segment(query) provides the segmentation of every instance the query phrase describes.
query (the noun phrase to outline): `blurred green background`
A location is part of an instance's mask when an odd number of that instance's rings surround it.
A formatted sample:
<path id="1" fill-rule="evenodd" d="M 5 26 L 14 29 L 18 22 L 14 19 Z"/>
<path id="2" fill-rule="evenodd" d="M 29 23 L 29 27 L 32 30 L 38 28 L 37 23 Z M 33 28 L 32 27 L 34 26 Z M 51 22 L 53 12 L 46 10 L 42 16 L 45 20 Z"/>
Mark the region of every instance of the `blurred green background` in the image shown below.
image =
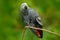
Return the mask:
<path id="1" fill-rule="evenodd" d="M 0 40 L 21 40 L 22 36 L 22 32 L 24 28 L 24 22 L 23 24 L 22 19 L 20 11 L 20 7 L 21 3 L 26 2 L 29 6 L 37 11 L 41 17 L 43 25 L 43 28 L 50 30 L 56 33 L 60 34 L 60 0 L 0 0 Z M 27 29 L 24 36 L 24 40 L 41 40 L 37 37 L 35 36 L 37 35 L 35 35 L 28 29 Z M 53 34 L 51 34 L 47 32 L 44 31 L 43 40 L 60 40 L 60 37 Z"/>

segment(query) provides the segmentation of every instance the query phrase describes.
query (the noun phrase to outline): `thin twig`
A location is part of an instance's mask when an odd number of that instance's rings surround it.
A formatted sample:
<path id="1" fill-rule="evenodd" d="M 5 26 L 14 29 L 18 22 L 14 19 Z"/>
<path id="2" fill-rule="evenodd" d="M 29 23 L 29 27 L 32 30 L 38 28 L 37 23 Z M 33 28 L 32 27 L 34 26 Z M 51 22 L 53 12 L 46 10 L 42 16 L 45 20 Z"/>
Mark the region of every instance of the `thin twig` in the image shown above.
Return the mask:
<path id="1" fill-rule="evenodd" d="M 27 28 L 24 28 L 23 32 L 22 33 L 22 39 L 20 40 L 24 40 L 24 35 Z"/>
<path id="2" fill-rule="evenodd" d="M 45 31 L 58 36 L 60 37 L 60 35 L 56 33 L 45 29 L 39 28 L 28 26 L 25 27 L 27 28 L 31 28 L 41 30 Z"/>

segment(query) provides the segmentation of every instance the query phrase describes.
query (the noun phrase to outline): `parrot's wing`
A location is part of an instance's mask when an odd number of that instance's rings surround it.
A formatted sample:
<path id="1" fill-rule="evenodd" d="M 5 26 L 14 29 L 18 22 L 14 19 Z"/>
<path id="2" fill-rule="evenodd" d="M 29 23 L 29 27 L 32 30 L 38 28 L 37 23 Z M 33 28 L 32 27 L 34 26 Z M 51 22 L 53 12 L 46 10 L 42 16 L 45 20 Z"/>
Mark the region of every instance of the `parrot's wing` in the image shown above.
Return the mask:
<path id="1" fill-rule="evenodd" d="M 36 20 L 37 26 L 40 28 L 42 28 L 42 25 L 40 17 L 37 17 Z M 43 36 L 43 31 L 41 30 L 36 29 L 36 33 L 38 37 L 42 38 Z"/>
<path id="2" fill-rule="evenodd" d="M 39 16 L 36 11 L 31 9 L 30 11 L 29 9 L 29 14 L 30 18 L 32 18 L 31 22 L 32 21 L 33 22 L 34 20 L 34 26 L 32 27 L 42 28 L 41 18 Z M 43 36 L 43 31 L 41 30 L 35 29 L 37 30 L 33 29 L 29 29 L 33 32 L 35 33 L 33 34 L 35 34 L 40 38 L 44 37 Z"/>
<path id="3" fill-rule="evenodd" d="M 39 17 L 37 17 L 36 20 L 40 25 L 42 25 L 41 20 L 41 18 Z"/>
<path id="4" fill-rule="evenodd" d="M 35 23 L 40 25 L 41 26 L 42 26 L 41 19 L 37 12 L 35 10 L 31 9 L 29 11 L 29 16 L 32 20 L 31 19 L 32 23 L 34 20 Z"/>

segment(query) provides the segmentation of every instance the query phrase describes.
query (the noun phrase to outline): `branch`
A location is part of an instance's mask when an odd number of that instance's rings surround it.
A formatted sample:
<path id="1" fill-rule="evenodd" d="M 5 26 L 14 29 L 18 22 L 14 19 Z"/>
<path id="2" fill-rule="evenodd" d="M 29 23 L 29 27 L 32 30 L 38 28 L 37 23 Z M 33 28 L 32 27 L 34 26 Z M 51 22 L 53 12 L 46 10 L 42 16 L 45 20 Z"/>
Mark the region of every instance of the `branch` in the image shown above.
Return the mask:
<path id="1" fill-rule="evenodd" d="M 24 35 L 27 28 L 24 28 L 23 32 L 22 33 L 22 39 L 20 40 L 24 40 Z"/>
<path id="2" fill-rule="evenodd" d="M 60 35 L 56 33 L 45 29 L 39 28 L 28 26 L 26 26 L 26 28 L 30 28 L 35 29 L 42 30 L 52 34 L 56 35 L 60 37 Z"/>

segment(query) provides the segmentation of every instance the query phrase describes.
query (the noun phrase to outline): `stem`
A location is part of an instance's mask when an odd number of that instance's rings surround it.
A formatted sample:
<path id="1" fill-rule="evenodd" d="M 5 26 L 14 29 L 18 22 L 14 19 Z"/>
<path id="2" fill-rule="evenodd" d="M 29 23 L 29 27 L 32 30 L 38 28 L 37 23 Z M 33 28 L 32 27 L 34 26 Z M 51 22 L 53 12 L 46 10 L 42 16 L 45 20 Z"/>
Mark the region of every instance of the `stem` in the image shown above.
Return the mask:
<path id="1" fill-rule="evenodd" d="M 45 29 L 39 28 L 28 26 L 26 26 L 26 28 L 30 28 L 35 29 L 42 30 L 52 34 L 56 35 L 60 37 L 60 35 L 56 33 Z"/>
<path id="2" fill-rule="evenodd" d="M 23 32 L 22 33 L 22 39 L 20 40 L 24 40 L 24 35 L 27 28 L 24 28 Z"/>

